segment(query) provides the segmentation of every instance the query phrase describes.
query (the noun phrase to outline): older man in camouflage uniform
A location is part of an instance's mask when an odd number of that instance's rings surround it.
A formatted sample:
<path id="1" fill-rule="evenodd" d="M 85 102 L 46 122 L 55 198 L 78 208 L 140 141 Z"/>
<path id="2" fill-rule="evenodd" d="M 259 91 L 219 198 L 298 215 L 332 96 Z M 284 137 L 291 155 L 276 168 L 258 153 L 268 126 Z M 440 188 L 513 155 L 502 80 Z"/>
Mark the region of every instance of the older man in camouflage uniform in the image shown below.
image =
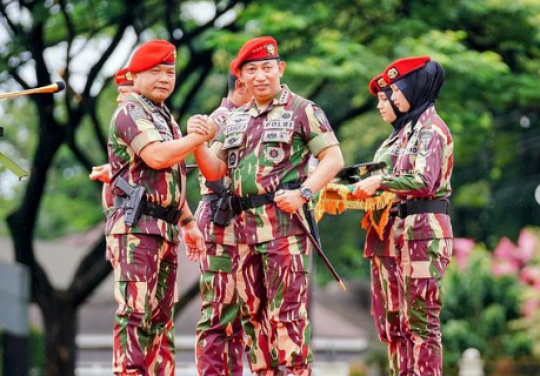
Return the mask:
<path id="1" fill-rule="evenodd" d="M 253 332 L 245 326 L 248 353 L 252 368 L 259 375 L 283 375 L 280 365 L 284 367 L 287 375 L 305 376 L 311 374 L 310 365 L 313 357 L 310 346 L 311 326 L 307 316 L 308 262 L 309 250 L 307 236 L 293 215 L 298 209 L 306 227 L 307 222 L 302 208 L 312 195 L 328 183 L 344 165 L 337 140 L 323 111 L 313 103 L 291 92 L 280 80 L 285 70 L 285 63 L 280 61 L 276 41 L 270 37 L 261 37 L 246 42 L 231 65 L 231 70 L 245 82 L 254 100 L 234 112 L 226 123 L 223 136 L 218 141 L 220 149 L 217 155 L 203 146 L 194 152 L 202 173 L 210 180 L 219 179 L 226 174 L 232 182 L 231 208 L 236 216 L 234 225 L 239 257 L 233 261 L 233 271 L 241 304 L 242 323 L 250 320 L 253 324 Z M 317 168 L 308 176 L 308 161 L 312 154 L 320 160 Z M 201 115 L 193 118 L 193 124 L 197 121 L 203 126 L 207 119 Z"/>
<path id="2" fill-rule="evenodd" d="M 118 179 L 123 179 L 133 187 L 143 187 L 146 194 L 141 207 L 141 216 L 131 225 L 125 221 L 128 198 L 119 188 L 114 188 L 114 208 L 109 210 L 106 227 L 107 243 L 107 258 L 114 268 L 115 286 L 115 297 L 118 303 L 114 330 L 113 353 L 113 372 L 119 376 L 175 375 L 173 309 L 176 296 L 177 251 L 181 226 L 189 258 L 197 260 L 200 252 L 204 250 L 202 236 L 194 221 L 185 199 L 185 169 L 184 158 L 197 146 L 213 137 L 212 129 L 208 128 L 206 136 L 193 134 L 182 138 L 180 128 L 163 102 L 168 98 L 174 88 L 176 52 L 173 44 L 163 40 L 155 40 L 143 44 L 135 53 L 129 65 L 129 71 L 133 75 L 134 91 L 118 108 L 112 118 L 108 144 L 109 160 L 114 178 L 111 183 L 114 187 Z"/>
<path id="3" fill-rule="evenodd" d="M 242 325 L 240 320 L 238 296 L 232 271 L 233 256 L 237 250 L 233 222 L 227 225 L 215 223 L 213 217 L 215 208 L 221 196 L 217 186 L 221 189 L 222 194 L 229 186 L 231 181 L 227 179 L 207 184 L 206 179 L 200 175 L 200 182 L 202 199 L 197 210 L 196 217 L 198 225 L 205 239 L 206 245 L 206 255 L 200 259 L 201 274 L 200 278 L 201 316 L 196 329 L 197 344 L 196 349 L 196 362 L 199 375 L 204 376 L 243 376 L 243 352 L 244 343 Z M 251 96 L 244 83 L 231 73 L 228 80 L 228 95 L 222 101 L 220 106 L 209 116 L 219 128 L 223 129 L 228 119 L 233 111 L 250 100 Z M 217 190 L 211 189 L 209 185 Z"/>
<path id="4" fill-rule="evenodd" d="M 439 64 L 428 57 L 414 57 L 395 61 L 386 68 L 383 75 L 386 82 L 391 85 L 393 93 L 391 99 L 407 121 L 404 131 L 399 141 L 399 155 L 396 159 L 392 173 L 371 177 L 359 183 L 355 192 L 361 196 L 374 194 L 378 189 L 395 192 L 400 198 L 393 227 L 396 249 L 400 258 L 399 266 L 401 330 L 407 344 L 406 372 L 401 371 L 400 375 L 415 376 L 442 376 L 442 349 L 440 325 L 440 314 L 442 306 L 442 279 L 452 256 L 453 240 L 452 226 L 448 214 L 454 147 L 451 132 L 437 113 L 434 105 L 444 80 L 444 70 Z"/>

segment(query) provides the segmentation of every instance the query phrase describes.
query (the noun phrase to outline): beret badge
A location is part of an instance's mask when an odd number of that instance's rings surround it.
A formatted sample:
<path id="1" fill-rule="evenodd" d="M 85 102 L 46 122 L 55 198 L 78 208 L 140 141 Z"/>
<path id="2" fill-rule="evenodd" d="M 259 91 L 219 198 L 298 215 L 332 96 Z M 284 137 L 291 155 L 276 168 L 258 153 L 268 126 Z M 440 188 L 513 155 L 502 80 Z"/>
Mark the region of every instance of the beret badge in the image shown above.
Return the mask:
<path id="1" fill-rule="evenodd" d="M 274 55 L 275 53 L 275 48 L 273 44 L 268 44 L 265 46 L 267 54 L 270 55 Z"/>
<path id="2" fill-rule="evenodd" d="M 388 70 L 387 75 L 389 78 L 393 80 L 394 79 L 398 76 L 399 76 L 399 74 L 398 70 L 394 67 Z"/>

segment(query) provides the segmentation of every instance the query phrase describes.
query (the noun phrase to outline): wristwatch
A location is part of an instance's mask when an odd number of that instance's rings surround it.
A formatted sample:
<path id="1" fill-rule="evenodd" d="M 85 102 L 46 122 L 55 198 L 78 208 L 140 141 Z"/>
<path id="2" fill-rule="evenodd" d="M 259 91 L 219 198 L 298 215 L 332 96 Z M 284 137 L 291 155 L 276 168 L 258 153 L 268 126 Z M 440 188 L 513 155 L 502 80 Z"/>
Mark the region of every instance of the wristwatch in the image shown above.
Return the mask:
<path id="1" fill-rule="evenodd" d="M 301 197 L 307 202 L 311 201 L 313 198 L 313 193 L 311 189 L 309 188 L 304 186 L 300 186 L 299 190 L 300 194 Z"/>

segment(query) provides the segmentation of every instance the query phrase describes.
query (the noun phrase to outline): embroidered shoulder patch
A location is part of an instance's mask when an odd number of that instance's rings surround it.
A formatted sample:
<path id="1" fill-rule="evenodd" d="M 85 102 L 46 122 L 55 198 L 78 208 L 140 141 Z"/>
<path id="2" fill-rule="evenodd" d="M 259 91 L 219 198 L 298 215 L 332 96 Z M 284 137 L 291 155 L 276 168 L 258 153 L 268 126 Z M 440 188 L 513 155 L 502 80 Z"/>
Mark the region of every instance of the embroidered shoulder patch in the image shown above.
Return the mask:
<path id="1" fill-rule="evenodd" d="M 329 127 L 329 123 L 327 118 L 323 110 L 318 107 L 314 106 L 313 108 L 313 112 L 314 116 L 322 127 L 327 128 Z"/>
<path id="2" fill-rule="evenodd" d="M 426 130 L 428 131 L 422 131 L 419 135 L 419 143 L 420 141 L 419 150 L 419 154 L 423 156 L 426 156 L 430 154 L 429 145 L 434 134 L 434 132 L 430 130 Z"/>

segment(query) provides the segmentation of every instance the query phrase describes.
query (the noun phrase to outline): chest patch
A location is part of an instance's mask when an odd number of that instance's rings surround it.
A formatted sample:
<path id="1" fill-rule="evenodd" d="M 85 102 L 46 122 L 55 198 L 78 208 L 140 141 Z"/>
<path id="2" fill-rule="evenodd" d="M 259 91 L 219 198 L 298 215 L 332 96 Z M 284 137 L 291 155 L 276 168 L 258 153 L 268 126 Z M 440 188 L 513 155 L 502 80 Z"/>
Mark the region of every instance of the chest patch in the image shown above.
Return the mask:
<path id="1" fill-rule="evenodd" d="M 239 151 L 238 149 L 228 150 L 228 155 L 227 162 L 228 168 L 235 168 L 238 166 L 239 162 Z"/>
<path id="2" fill-rule="evenodd" d="M 223 144 L 223 149 L 227 149 L 237 147 L 241 145 L 242 141 L 242 133 L 233 133 L 235 134 L 227 135 L 226 137 Z"/>
<path id="3" fill-rule="evenodd" d="M 276 147 L 268 147 L 265 151 L 265 156 L 266 160 L 274 162 L 280 162 L 282 161 L 284 156 L 284 152 L 282 148 Z"/>
<path id="4" fill-rule="evenodd" d="M 263 142 L 290 142 L 291 135 L 289 132 L 285 131 L 275 130 L 277 131 L 265 131 L 263 135 Z"/>

